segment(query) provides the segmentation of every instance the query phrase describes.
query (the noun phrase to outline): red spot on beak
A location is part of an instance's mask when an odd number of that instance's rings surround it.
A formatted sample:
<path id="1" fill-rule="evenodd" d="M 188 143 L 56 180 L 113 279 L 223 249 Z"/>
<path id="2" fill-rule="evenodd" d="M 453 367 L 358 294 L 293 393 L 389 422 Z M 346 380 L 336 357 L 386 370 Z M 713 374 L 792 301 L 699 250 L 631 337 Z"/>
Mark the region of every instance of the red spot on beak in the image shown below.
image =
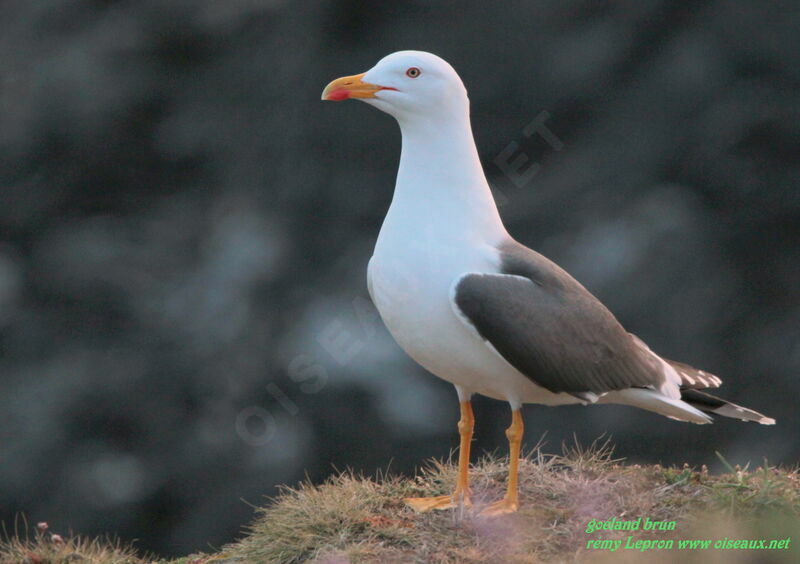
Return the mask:
<path id="1" fill-rule="evenodd" d="M 327 95 L 328 100 L 335 101 L 340 101 L 348 99 L 350 97 L 350 93 L 347 89 L 343 88 L 339 88 L 331 92 Z"/>

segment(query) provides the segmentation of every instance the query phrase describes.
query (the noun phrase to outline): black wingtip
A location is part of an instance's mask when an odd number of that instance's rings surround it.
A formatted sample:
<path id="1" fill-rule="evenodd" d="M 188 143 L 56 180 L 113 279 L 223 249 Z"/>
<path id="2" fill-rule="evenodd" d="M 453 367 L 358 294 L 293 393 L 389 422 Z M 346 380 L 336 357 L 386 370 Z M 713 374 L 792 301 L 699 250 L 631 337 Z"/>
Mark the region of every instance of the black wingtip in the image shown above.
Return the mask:
<path id="1" fill-rule="evenodd" d="M 751 421 L 766 425 L 772 425 L 776 424 L 776 420 L 748 408 L 743 407 L 707 393 L 692 389 L 683 389 L 681 392 L 681 399 L 690 405 L 703 412 L 736 419 L 744 421 Z"/>

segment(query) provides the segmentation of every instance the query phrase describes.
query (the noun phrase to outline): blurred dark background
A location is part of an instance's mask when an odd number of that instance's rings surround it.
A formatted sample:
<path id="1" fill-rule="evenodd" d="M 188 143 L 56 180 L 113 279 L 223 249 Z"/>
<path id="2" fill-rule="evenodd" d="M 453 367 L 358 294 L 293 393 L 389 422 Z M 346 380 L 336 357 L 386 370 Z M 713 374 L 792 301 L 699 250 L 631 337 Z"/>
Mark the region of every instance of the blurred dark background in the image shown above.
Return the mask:
<path id="1" fill-rule="evenodd" d="M 430 50 L 452 62 L 470 91 L 477 144 L 511 234 L 568 269 L 656 351 L 722 375 L 722 395 L 777 418 L 776 428 L 725 420 L 701 428 L 623 407 L 525 407 L 529 448 L 546 432 L 550 453 L 574 435 L 584 444 L 608 432 L 619 455 L 637 462 L 708 464 L 718 470 L 714 449 L 733 463 L 797 463 L 800 448 L 796 404 L 800 388 L 800 158 L 800 11 L 794 2 L 585 1 L 428 3 L 300 2 L 259 0 L 11 1 L 0 3 L 0 515 L 8 525 L 20 512 L 59 531 L 113 532 L 167 556 L 231 542 L 278 484 L 323 480 L 336 468 L 410 473 L 427 458 L 446 456 L 456 445 L 457 400 L 451 386 L 429 375 L 404 356 L 378 320 L 366 292 L 366 265 L 392 192 L 399 152 L 399 132 L 391 118 L 360 103 L 322 104 L 318 95 L 330 79 L 367 70 L 384 55 L 399 49 Z M 478 399 L 476 452 L 506 449 L 507 405 Z M 509 145 L 541 168 L 529 183 L 515 182 L 494 162 Z M 564 145 L 558 151 L 541 136 L 522 132 L 538 115 Z"/>

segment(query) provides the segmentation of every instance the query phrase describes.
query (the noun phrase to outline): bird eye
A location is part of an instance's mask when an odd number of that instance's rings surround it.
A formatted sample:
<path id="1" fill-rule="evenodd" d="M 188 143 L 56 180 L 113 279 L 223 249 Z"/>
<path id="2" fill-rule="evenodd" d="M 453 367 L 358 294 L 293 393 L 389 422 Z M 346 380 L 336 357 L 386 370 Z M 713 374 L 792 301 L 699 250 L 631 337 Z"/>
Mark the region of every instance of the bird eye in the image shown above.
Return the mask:
<path id="1" fill-rule="evenodd" d="M 406 71 L 406 75 L 410 78 L 416 78 L 420 76 L 421 72 L 419 68 L 415 67 L 411 67 Z"/>

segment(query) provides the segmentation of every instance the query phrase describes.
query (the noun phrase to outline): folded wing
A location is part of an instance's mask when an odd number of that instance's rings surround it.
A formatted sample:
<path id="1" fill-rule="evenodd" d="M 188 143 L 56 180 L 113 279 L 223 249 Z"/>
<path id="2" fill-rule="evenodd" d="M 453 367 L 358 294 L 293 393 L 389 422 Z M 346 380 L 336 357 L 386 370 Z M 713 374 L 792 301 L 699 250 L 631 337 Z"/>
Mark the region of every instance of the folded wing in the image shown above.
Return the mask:
<path id="1" fill-rule="evenodd" d="M 543 256 L 513 241 L 501 247 L 502 273 L 467 273 L 454 283 L 452 301 L 455 312 L 506 360 L 535 383 L 555 393 L 566 392 L 584 399 L 610 391 L 636 387 L 650 387 L 675 398 L 680 382 L 669 378 L 660 359 L 638 345 L 637 340 L 625 330 L 607 308 L 572 277 Z"/>

